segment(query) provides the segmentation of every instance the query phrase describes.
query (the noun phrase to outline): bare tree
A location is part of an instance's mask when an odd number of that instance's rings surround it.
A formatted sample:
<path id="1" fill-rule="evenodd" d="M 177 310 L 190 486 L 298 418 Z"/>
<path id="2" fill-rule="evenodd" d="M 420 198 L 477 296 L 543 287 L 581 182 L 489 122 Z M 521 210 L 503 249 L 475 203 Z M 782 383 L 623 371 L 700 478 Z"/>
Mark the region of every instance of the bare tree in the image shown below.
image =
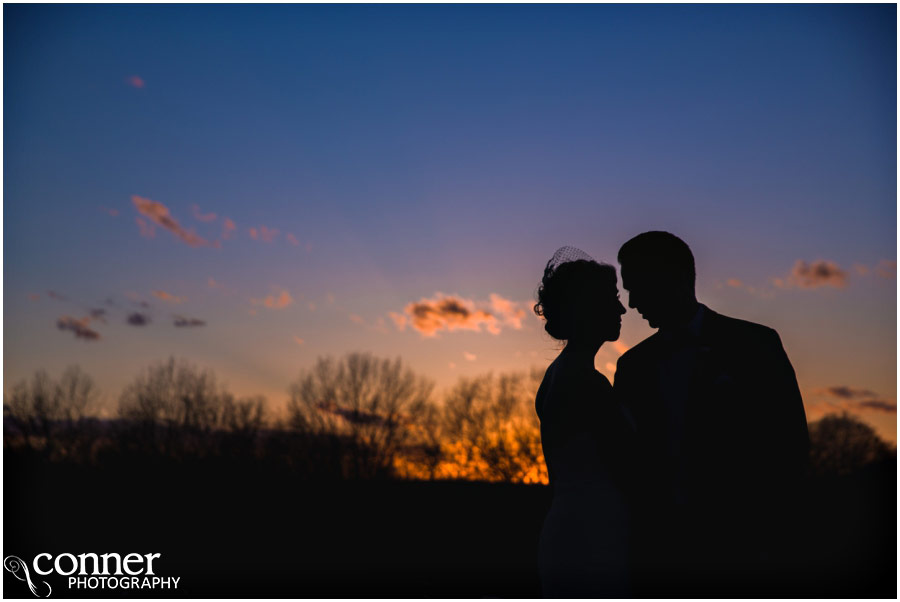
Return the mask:
<path id="1" fill-rule="evenodd" d="M 401 451 L 414 441 L 416 420 L 427 410 L 433 384 L 404 367 L 400 359 L 379 359 L 368 353 L 351 353 L 340 359 L 320 358 L 312 369 L 303 373 L 291 386 L 288 416 L 290 426 L 307 437 L 307 441 L 315 441 L 320 450 L 327 445 L 325 453 L 338 454 L 342 475 L 350 477 L 374 478 L 393 475 Z"/>
<path id="2" fill-rule="evenodd" d="M 446 476 L 497 481 L 532 482 L 546 482 L 546 470 L 541 452 L 539 424 L 533 406 L 534 398 L 541 375 L 533 371 L 529 373 L 507 373 L 495 377 L 489 374 L 470 379 L 462 377 L 446 396 L 443 411 L 444 472 Z"/>
<path id="3" fill-rule="evenodd" d="M 873 428 L 845 412 L 840 415 L 835 414 L 827 415 L 809 425 L 811 448 L 810 464 L 813 471 L 819 474 L 849 474 L 869 464 L 891 457 L 897 452 L 876 434 Z"/>
<path id="4" fill-rule="evenodd" d="M 212 444 L 219 439 L 212 436 L 215 431 L 227 429 L 256 432 L 264 422 L 264 402 L 261 398 L 239 401 L 217 384 L 215 376 L 210 370 L 202 370 L 184 361 L 177 362 L 171 357 L 166 361 L 153 365 L 135 379 L 122 393 L 119 400 L 119 415 L 130 424 L 130 434 L 125 443 L 135 450 L 166 455 L 209 455 L 218 451 Z"/>
<path id="5" fill-rule="evenodd" d="M 77 366 L 69 366 L 59 379 L 54 381 L 45 370 L 38 370 L 29 381 L 23 379 L 13 387 L 11 394 L 4 399 L 4 420 L 12 438 L 17 438 L 30 450 L 43 450 L 52 456 L 72 455 L 76 446 L 84 442 L 85 419 L 97 403 L 99 392 L 90 376 Z"/>

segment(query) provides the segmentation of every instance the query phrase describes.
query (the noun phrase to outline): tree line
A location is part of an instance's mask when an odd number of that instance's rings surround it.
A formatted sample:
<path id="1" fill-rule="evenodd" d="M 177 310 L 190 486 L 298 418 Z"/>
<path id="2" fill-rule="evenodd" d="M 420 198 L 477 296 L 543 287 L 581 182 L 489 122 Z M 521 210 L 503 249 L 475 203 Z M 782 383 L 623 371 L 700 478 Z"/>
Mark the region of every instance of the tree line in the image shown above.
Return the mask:
<path id="1" fill-rule="evenodd" d="M 526 483 L 547 483 L 547 471 L 541 451 L 539 422 L 534 409 L 534 398 L 543 374 L 539 369 L 461 378 L 438 399 L 433 382 L 405 366 L 400 358 L 388 359 L 365 353 L 351 353 L 339 358 L 323 357 L 290 384 L 287 409 L 275 413 L 262 395 L 238 398 L 222 386 L 212 371 L 171 357 L 142 371 L 119 395 L 113 417 L 99 417 L 99 391 L 93 379 L 77 366 L 68 367 L 57 380 L 42 370 L 14 385 L 4 397 L 4 448 L 7 455 L 81 464 L 108 465 L 160 462 L 215 461 L 229 464 L 265 463 L 285 468 L 300 477 L 324 479 L 458 479 Z M 827 416 L 810 425 L 812 471 L 821 474 L 846 474 L 895 455 L 895 448 L 879 438 L 872 428 L 848 414 Z"/>

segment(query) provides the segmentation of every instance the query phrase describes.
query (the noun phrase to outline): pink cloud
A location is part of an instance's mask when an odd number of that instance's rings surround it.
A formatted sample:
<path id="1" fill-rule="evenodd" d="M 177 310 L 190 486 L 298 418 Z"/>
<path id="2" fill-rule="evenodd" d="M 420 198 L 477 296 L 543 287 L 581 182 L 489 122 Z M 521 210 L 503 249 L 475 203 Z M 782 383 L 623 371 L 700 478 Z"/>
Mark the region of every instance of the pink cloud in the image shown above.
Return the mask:
<path id="1" fill-rule="evenodd" d="M 231 219 L 227 218 L 223 218 L 223 228 L 221 236 L 222 239 L 227 240 L 233 235 L 237 228 L 235 224 Z"/>
<path id="2" fill-rule="evenodd" d="M 299 242 L 297 238 L 291 233 L 286 233 L 285 237 L 288 242 L 294 246 L 299 246 Z"/>
<path id="3" fill-rule="evenodd" d="M 162 300 L 174 303 L 180 303 L 184 302 L 187 298 L 176 296 L 161 290 L 157 290 L 152 292 L 153 295 Z"/>
<path id="4" fill-rule="evenodd" d="M 278 295 L 270 295 L 260 299 L 251 299 L 251 303 L 255 305 L 261 305 L 270 309 L 283 309 L 293 304 L 294 300 L 288 291 L 282 289 Z"/>
<path id="5" fill-rule="evenodd" d="M 518 330 L 522 328 L 522 321 L 526 315 L 526 311 L 517 303 L 494 293 L 489 294 L 490 306 L 494 313 L 499 316 L 503 323 L 508 325 Z"/>
<path id="6" fill-rule="evenodd" d="M 395 324 L 396 328 L 400 331 L 405 330 L 408 320 L 405 315 L 394 312 L 389 312 L 389 316 Z"/>
<path id="7" fill-rule="evenodd" d="M 523 320 L 527 313 L 518 302 L 512 301 L 497 294 L 491 294 L 487 302 L 480 302 L 455 296 L 447 296 L 437 292 L 433 298 L 424 298 L 417 302 L 409 303 L 404 309 L 404 314 L 389 312 L 389 316 L 398 330 L 404 330 L 408 324 L 425 336 L 434 336 L 441 331 L 468 330 L 480 332 L 484 330 L 492 334 L 500 334 L 502 325 L 508 326 L 514 329 L 521 329 Z"/>
<path id="8" fill-rule="evenodd" d="M 797 260 L 789 276 L 782 278 L 775 278 L 773 281 L 776 286 L 783 288 L 795 287 L 808 289 L 812 289 L 830 285 L 835 288 L 846 288 L 847 274 L 833 261 L 820 260 L 809 262 L 802 260 Z"/>
<path id="9" fill-rule="evenodd" d="M 134 195 L 132 200 L 138 212 L 148 218 L 157 225 L 167 230 L 187 244 L 192 247 L 209 246 L 209 242 L 192 231 L 184 228 L 171 216 L 168 208 L 162 203 Z"/>
<path id="10" fill-rule="evenodd" d="M 155 237 L 155 228 L 152 223 L 149 223 L 140 217 L 136 217 L 135 220 L 139 228 L 140 234 L 142 237 L 151 239 Z"/>
<path id="11" fill-rule="evenodd" d="M 217 217 L 216 213 L 213 212 L 205 214 L 201 213 L 199 206 L 196 204 L 191 204 L 192 213 L 193 217 L 197 220 L 203 222 L 208 222 L 215 221 Z"/>
<path id="12" fill-rule="evenodd" d="M 896 261 L 883 259 L 878 264 L 875 269 L 877 275 L 886 279 L 892 279 L 896 278 L 896 270 L 897 266 Z"/>
<path id="13" fill-rule="evenodd" d="M 265 226 L 259 226 L 259 229 L 251 228 L 251 236 L 254 240 L 258 238 L 267 243 L 272 243 L 279 233 L 279 229 L 269 228 Z"/>
<path id="14" fill-rule="evenodd" d="M 145 81 L 140 77 L 136 75 L 133 75 L 127 78 L 126 82 L 133 87 L 140 89 L 145 87 Z"/>

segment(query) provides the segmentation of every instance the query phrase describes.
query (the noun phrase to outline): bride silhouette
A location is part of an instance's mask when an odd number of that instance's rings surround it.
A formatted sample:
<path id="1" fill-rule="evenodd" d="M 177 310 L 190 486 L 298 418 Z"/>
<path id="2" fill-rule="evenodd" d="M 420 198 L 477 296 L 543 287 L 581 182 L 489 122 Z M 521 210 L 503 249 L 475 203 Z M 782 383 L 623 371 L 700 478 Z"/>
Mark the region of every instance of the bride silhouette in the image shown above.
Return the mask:
<path id="1" fill-rule="evenodd" d="M 615 268 L 595 261 L 585 253 L 571 247 L 563 247 L 556 252 L 545 268 L 534 311 L 546 320 L 545 329 L 550 336 L 565 343 L 565 347 L 548 368 L 536 396 L 536 410 L 540 420 L 541 440 L 553 496 L 540 536 L 538 565 L 543 595 L 547 597 L 627 597 L 630 591 L 628 570 L 629 510 L 625 495 L 630 472 L 627 465 L 633 440 L 633 429 L 629 414 L 614 400 L 612 386 L 606 378 L 594 368 L 594 357 L 604 342 L 618 340 L 624 308 L 619 301 Z"/>

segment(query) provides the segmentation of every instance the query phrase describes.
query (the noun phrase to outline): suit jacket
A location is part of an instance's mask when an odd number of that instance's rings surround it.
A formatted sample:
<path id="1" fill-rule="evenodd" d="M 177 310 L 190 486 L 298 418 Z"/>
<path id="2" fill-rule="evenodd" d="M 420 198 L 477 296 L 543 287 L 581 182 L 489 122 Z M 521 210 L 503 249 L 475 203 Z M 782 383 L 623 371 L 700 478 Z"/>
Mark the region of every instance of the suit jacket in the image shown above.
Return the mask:
<path id="1" fill-rule="evenodd" d="M 810 447 L 806 416 L 795 374 L 776 330 L 755 323 L 727 317 L 706 308 L 697 337 L 685 336 L 673 342 L 659 331 L 625 353 L 618 360 L 614 389 L 619 399 L 629 410 L 636 421 L 640 490 L 638 495 L 648 516 L 672 516 L 676 480 L 687 494 L 682 516 L 694 517 L 693 527 L 703 536 L 720 536 L 736 543 L 736 529 L 748 537 L 763 537 L 791 518 L 780 510 L 790 508 L 805 472 Z M 668 356 L 681 345 L 695 345 L 695 354 L 683 407 L 683 434 L 680 462 L 666 446 L 671 427 L 659 370 Z"/>

